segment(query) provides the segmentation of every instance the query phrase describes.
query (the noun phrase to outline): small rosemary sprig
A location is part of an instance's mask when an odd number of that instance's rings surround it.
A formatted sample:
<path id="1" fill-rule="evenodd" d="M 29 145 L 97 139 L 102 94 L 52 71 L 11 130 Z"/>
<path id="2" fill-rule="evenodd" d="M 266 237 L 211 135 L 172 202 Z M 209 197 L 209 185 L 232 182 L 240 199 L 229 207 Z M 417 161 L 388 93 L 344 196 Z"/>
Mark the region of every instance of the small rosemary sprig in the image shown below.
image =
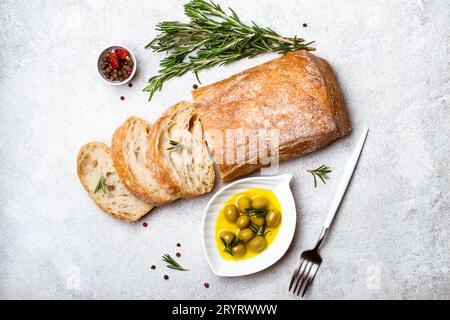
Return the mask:
<path id="1" fill-rule="evenodd" d="M 266 229 L 266 223 L 260 226 L 258 226 L 252 223 L 250 223 L 248 227 L 255 235 L 260 235 L 265 238 L 265 236 L 271 231 L 267 230 Z"/>
<path id="2" fill-rule="evenodd" d="M 170 140 L 169 143 L 171 146 L 167 148 L 167 150 L 176 151 L 183 149 L 185 146 L 182 144 L 176 141 L 172 140 Z"/>
<path id="3" fill-rule="evenodd" d="M 234 256 L 231 249 L 238 244 L 238 240 L 237 239 L 235 235 L 229 244 L 227 244 L 225 240 L 221 237 L 220 238 L 224 246 L 223 252 L 224 251 L 228 253 L 233 256 Z"/>
<path id="4" fill-rule="evenodd" d="M 252 217 L 256 217 L 265 216 L 267 214 L 268 210 L 264 208 L 258 209 L 250 208 L 246 208 L 245 211 L 248 215 L 248 216 Z"/>
<path id="5" fill-rule="evenodd" d="M 161 90 L 165 81 L 173 77 L 181 76 L 188 72 L 193 72 L 198 77 L 198 72 L 216 65 L 225 65 L 244 58 L 251 58 L 266 52 L 275 52 L 283 54 L 297 50 L 306 50 L 311 51 L 316 50 L 310 46 L 313 42 L 305 43 L 304 39 L 296 37 L 284 37 L 269 28 L 260 27 L 254 21 L 249 25 L 242 22 L 235 12 L 229 7 L 230 14 L 226 13 L 219 5 L 211 1 L 199 0 L 190 0 L 184 7 L 185 15 L 191 20 L 186 23 L 175 21 L 167 21 L 159 23 L 155 29 L 160 33 L 149 43 L 145 47 L 157 52 L 170 52 L 167 57 L 161 60 L 159 74 L 149 79 L 148 84 L 143 90 L 149 93 L 149 101 L 157 91 Z"/>
<path id="6" fill-rule="evenodd" d="M 190 269 L 186 269 L 184 268 L 179 264 L 168 254 L 164 254 L 162 257 L 162 261 L 166 262 L 167 263 L 167 267 L 173 269 L 181 271 L 187 271 Z"/>
<path id="7" fill-rule="evenodd" d="M 317 176 L 325 185 L 327 180 L 329 179 L 328 174 L 332 172 L 332 171 L 328 166 L 324 165 L 323 165 L 313 170 L 306 170 L 310 173 L 311 173 L 314 179 L 314 186 L 316 189 L 317 185 Z"/>
<path id="8" fill-rule="evenodd" d="M 107 190 L 108 185 L 106 184 L 106 180 L 102 175 L 99 179 L 96 186 L 94 193 L 95 194 L 100 190 L 102 190 L 104 194 L 106 194 L 108 189 Z"/>

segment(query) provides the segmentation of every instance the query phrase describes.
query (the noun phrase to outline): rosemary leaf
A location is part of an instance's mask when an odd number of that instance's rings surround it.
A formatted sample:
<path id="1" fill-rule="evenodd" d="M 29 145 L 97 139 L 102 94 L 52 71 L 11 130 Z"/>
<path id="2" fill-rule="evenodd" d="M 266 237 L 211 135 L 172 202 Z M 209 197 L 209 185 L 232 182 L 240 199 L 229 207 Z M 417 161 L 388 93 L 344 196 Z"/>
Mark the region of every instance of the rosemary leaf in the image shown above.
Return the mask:
<path id="1" fill-rule="evenodd" d="M 170 147 L 167 148 L 167 150 L 173 151 L 177 151 L 183 149 L 185 146 L 182 144 L 176 141 L 172 140 L 169 141 Z"/>
<path id="2" fill-rule="evenodd" d="M 162 260 L 167 263 L 167 267 L 173 269 L 181 271 L 187 271 L 190 269 L 186 269 L 184 268 L 179 264 L 168 254 L 164 254 L 162 257 Z"/>
<path id="3" fill-rule="evenodd" d="M 328 174 L 332 172 L 332 171 L 328 166 L 324 165 L 323 165 L 313 170 L 307 170 L 308 172 L 312 174 L 314 181 L 314 186 L 316 189 L 317 185 L 317 178 L 319 178 L 325 185 L 327 180 L 329 179 Z"/>
<path id="4" fill-rule="evenodd" d="M 225 243 L 227 242 L 221 237 L 220 238 L 221 240 L 224 245 L 223 251 L 224 251 L 228 253 L 233 256 L 235 256 L 234 255 L 231 249 L 237 245 L 238 243 L 238 241 L 235 235 L 229 244 Z"/>
<path id="5" fill-rule="evenodd" d="M 268 210 L 264 208 L 258 209 L 250 208 L 246 208 L 245 211 L 248 215 L 248 216 L 253 217 L 253 216 L 256 217 L 265 216 L 267 214 Z"/>
<path id="6" fill-rule="evenodd" d="M 272 231 L 268 230 L 267 231 L 266 223 L 260 226 L 258 226 L 252 223 L 249 223 L 251 224 L 247 227 L 256 235 L 254 236 L 259 235 L 265 238 L 266 235 Z"/>
<path id="7" fill-rule="evenodd" d="M 106 188 L 108 187 L 106 183 L 106 179 L 102 176 L 101 176 L 98 181 L 95 189 L 94 194 L 95 194 L 100 190 L 102 190 L 104 194 L 106 194 L 108 189 Z"/>

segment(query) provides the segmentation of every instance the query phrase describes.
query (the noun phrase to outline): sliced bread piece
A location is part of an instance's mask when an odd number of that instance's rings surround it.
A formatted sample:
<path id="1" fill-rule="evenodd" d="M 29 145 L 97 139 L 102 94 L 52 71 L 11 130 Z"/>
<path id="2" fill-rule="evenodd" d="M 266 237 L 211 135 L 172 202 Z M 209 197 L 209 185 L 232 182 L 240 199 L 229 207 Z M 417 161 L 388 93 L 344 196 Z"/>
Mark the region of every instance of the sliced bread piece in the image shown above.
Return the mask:
<path id="1" fill-rule="evenodd" d="M 181 102 L 168 109 L 152 127 L 150 133 L 148 140 L 147 156 L 148 164 L 159 184 L 163 186 L 172 193 L 177 194 L 181 197 L 190 197 L 203 194 L 210 191 L 214 185 L 215 175 L 212 160 L 210 159 L 203 133 L 203 131 L 197 109 L 194 105 L 187 102 Z"/>
<path id="2" fill-rule="evenodd" d="M 136 117 L 130 117 L 116 130 L 113 136 L 111 149 L 112 151 L 112 159 L 120 179 L 132 194 L 144 201 L 157 205 L 161 205 L 177 199 L 175 195 L 170 193 L 160 186 L 156 180 L 152 172 L 146 165 L 146 159 L 147 139 L 151 126 L 143 119 Z"/>
<path id="3" fill-rule="evenodd" d="M 136 221 L 149 212 L 154 206 L 141 200 L 133 196 L 121 182 L 115 169 L 111 158 L 110 149 L 107 145 L 99 142 L 92 142 L 85 145 L 80 149 L 77 160 L 77 169 L 79 178 L 84 188 L 100 209 L 114 217 L 126 221 Z"/>

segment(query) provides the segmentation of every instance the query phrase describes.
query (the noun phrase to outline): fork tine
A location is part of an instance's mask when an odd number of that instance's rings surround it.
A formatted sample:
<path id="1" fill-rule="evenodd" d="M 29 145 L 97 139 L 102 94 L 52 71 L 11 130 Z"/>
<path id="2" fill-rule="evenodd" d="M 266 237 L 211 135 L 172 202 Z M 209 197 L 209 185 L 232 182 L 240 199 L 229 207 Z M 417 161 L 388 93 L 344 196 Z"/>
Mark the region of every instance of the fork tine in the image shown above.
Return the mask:
<path id="1" fill-rule="evenodd" d="M 308 265 L 309 267 L 306 272 L 302 278 L 300 285 L 296 294 L 297 294 L 297 296 L 299 295 L 302 287 L 305 282 L 305 279 L 307 279 L 311 270 L 311 269 L 313 265 L 313 263 L 309 261 L 308 260 Z"/>
<path id="2" fill-rule="evenodd" d="M 314 265 L 314 271 L 310 272 L 308 279 L 306 283 L 303 291 L 301 297 L 302 295 L 302 299 L 306 293 L 307 292 L 315 277 L 319 268 L 319 265 L 315 264 Z"/>
<path id="3" fill-rule="evenodd" d="M 300 259 L 298 263 L 296 268 L 291 278 L 290 284 L 289 286 L 289 290 L 287 291 L 290 291 L 295 281 L 296 280 L 300 270 L 301 264 L 302 266 L 303 259 Z"/>
<path id="4" fill-rule="evenodd" d="M 296 280 L 295 286 L 293 290 L 294 295 L 297 290 L 298 285 L 303 276 L 305 270 L 307 266 L 308 262 L 307 260 L 303 259 L 302 262 L 300 270 Z"/>

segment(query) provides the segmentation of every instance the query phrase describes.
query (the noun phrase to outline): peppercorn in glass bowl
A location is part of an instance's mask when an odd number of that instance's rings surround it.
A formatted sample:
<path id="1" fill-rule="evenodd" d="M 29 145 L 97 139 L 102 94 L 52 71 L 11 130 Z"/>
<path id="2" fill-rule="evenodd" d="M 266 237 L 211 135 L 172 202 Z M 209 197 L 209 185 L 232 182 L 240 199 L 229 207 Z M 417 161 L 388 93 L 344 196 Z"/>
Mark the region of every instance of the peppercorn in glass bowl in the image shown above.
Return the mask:
<path id="1" fill-rule="evenodd" d="M 119 86 L 128 83 L 132 79 L 135 74 L 137 66 L 135 56 L 129 49 L 122 45 L 114 45 L 116 46 L 111 46 L 102 51 L 98 59 L 97 64 L 98 71 L 102 79 L 109 84 Z"/>

